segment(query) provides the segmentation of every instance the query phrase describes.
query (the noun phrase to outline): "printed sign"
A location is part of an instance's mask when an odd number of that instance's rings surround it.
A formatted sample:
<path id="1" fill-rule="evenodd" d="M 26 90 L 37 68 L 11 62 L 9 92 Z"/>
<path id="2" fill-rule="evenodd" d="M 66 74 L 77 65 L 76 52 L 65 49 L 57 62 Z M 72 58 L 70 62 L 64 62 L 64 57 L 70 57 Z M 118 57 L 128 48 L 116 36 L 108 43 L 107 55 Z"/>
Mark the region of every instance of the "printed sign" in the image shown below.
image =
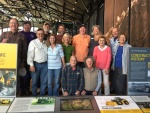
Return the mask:
<path id="1" fill-rule="evenodd" d="M 129 49 L 129 63 L 128 80 L 128 95 L 149 95 L 150 93 L 150 48 L 138 48 L 134 47 Z"/>

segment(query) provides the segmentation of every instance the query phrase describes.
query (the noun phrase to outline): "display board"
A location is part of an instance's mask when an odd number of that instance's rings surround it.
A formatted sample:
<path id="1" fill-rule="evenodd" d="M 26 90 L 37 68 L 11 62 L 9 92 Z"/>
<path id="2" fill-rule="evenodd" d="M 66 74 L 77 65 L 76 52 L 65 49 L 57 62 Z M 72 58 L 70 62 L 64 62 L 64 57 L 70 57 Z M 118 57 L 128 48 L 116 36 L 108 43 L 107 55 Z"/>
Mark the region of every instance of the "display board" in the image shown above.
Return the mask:
<path id="1" fill-rule="evenodd" d="M 141 109 L 144 113 L 150 113 L 150 98 L 147 96 L 131 96 L 131 97 Z"/>
<path id="2" fill-rule="evenodd" d="M 4 43 L 6 44 L 2 43 L 4 44 L 0 44 L 0 97 L 15 97 L 16 95 L 16 85 L 17 69 L 17 44 L 10 44 Z"/>
<path id="3" fill-rule="evenodd" d="M 13 98 L 0 98 L 0 113 L 7 113 L 8 109 L 13 101 L 15 99 Z"/>
<path id="4" fill-rule="evenodd" d="M 15 98 L 11 106 L 8 111 L 8 113 L 36 113 L 34 112 L 39 113 L 54 113 L 55 101 L 55 97 L 31 97 L 29 98 Z"/>
<path id="5" fill-rule="evenodd" d="M 28 97 L 20 98 L 0 98 L 0 113 L 143 113 L 150 113 L 150 97 L 148 96 L 102 96 L 69 96 L 65 97 L 32 97 L 26 98 Z"/>
<path id="6" fill-rule="evenodd" d="M 140 109 L 131 98 L 130 96 L 95 96 L 95 99 L 99 108 L 101 112 L 102 113 L 142 113 L 142 111 Z"/>
<path id="7" fill-rule="evenodd" d="M 56 97 L 56 100 L 55 113 L 100 113 L 100 112 L 97 105 L 95 100 L 93 96 L 67 96 L 65 97 Z"/>
<path id="8" fill-rule="evenodd" d="M 150 95 L 150 49 L 148 48 L 140 48 L 134 47 L 129 49 L 129 64 L 128 68 L 129 66 L 128 77 L 128 95 Z"/>

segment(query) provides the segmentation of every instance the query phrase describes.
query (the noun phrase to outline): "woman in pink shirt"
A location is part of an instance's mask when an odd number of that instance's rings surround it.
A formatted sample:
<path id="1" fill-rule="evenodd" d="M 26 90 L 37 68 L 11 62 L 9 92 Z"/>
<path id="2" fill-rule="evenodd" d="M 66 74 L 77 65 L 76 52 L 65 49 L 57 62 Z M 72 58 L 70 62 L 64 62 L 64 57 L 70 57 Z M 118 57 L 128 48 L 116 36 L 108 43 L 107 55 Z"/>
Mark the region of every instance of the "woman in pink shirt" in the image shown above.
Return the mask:
<path id="1" fill-rule="evenodd" d="M 93 56 L 95 59 L 96 63 L 96 67 L 100 69 L 102 71 L 103 77 L 104 89 L 104 93 L 105 95 L 109 95 L 110 94 L 109 81 L 109 71 L 111 59 L 111 51 L 110 46 L 109 48 L 106 44 L 105 46 L 106 40 L 106 38 L 104 37 L 100 37 L 99 41 L 99 45 L 95 47 L 93 52 Z"/>

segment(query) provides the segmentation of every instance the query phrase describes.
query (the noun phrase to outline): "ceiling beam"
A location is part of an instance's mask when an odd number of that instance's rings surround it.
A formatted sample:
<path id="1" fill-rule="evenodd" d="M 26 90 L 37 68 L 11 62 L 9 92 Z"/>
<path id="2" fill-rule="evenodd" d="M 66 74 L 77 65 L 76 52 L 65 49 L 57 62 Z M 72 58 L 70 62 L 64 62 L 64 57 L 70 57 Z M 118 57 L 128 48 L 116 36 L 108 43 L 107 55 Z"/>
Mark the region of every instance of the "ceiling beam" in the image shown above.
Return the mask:
<path id="1" fill-rule="evenodd" d="M 63 8 L 64 7 L 52 1 L 47 1 L 49 2 L 59 6 Z M 75 13 L 81 16 L 83 15 L 75 11 Z M 72 11 L 74 11 L 68 8 L 65 8 L 67 10 Z"/>
<path id="2" fill-rule="evenodd" d="M 83 13 L 84 11 L 84 10 L 77 6 L 66 0 L 65 1 L 65 2 L 77 8 L 78 9 L 80 9 Z"/>
<path id="3" fill-rule="evenodd" d="M 64 0 L 63 9 L 63 19 L 64 21 L 65 13 L 66 2 L 65 1 L 67 0 Z"/>
<path id="4" fill-rule="evenodd" d="M 58 10 L 51 7 L 48 8 L 60 14 L 59 16 L 61 16 L 62 15 L 63 17 L 63 12 L 59 11 Z M 34 0 L 34 4 L 39 5 L 39 7 L 45 8 L 48 9 L 44 6 L 42 5 L 44 4 L 36 4 L 40 2 L 36 1 L 36 3 Z M 64 14 L 70 17 L 73 17 L 74 18 L 73 16 L 66 14 Z M 75 18 L 75 19 L 76 19 L 77 18 Z"/>

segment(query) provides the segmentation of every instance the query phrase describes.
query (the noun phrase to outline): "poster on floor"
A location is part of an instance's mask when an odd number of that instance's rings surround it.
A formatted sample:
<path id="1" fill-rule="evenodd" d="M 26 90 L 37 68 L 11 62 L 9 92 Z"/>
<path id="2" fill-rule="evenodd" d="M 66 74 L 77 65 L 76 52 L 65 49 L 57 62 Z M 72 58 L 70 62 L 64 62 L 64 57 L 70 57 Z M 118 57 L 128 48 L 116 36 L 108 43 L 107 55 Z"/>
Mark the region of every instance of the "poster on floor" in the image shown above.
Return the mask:
<path id="1" fill-rule="evenodd" d="M 0 113 L 7 113 L 8 109 L 13 101 L 15 99 L 13 98 L 0 98 Z"/>
<path id="2" fill-rule="evenodd" d="M 101 113 L 142 113 L 141 109 L 139 108 L 131 98 L 130 96 L 95 96 L 95 99 L 99 108 Z"/>
<path id="3" fill-rule="evenodd" d="M 148 48 L 142 48 L 134 47 L 129 49 L 129 58 L 128 75 L 128 95 L 150 95 L 150 49 Z"/>
<path id="4" fill-rule="evenodd" d="M 49 112 L 47 113 L 52 113 L 54 112 L 55 102 L 55 97 L 31 97 L 27 98 L 25 97 L 23 98 L 15 98 L 11 106 L 8 111 L 8 113 L 19 113 L 23 112 L 28 113 L 45 113 Z"/>
<path id="5" fill-rule="evenodd" d="M 150 98 L 147 96 L 131 96 L 131 97 L 139 107 L 139 109 L 140 107 L 143 112 L 144 113 L 150 113 Z"/>
<path id="6" fill-rule="evenodd" d="M 4 43 L 6 44 L 0 44 L 0 97 L 16 97 L 16 89 L 17 79 L 16 81 L 17 77 L 17 44 L 8 44 Z"/>

